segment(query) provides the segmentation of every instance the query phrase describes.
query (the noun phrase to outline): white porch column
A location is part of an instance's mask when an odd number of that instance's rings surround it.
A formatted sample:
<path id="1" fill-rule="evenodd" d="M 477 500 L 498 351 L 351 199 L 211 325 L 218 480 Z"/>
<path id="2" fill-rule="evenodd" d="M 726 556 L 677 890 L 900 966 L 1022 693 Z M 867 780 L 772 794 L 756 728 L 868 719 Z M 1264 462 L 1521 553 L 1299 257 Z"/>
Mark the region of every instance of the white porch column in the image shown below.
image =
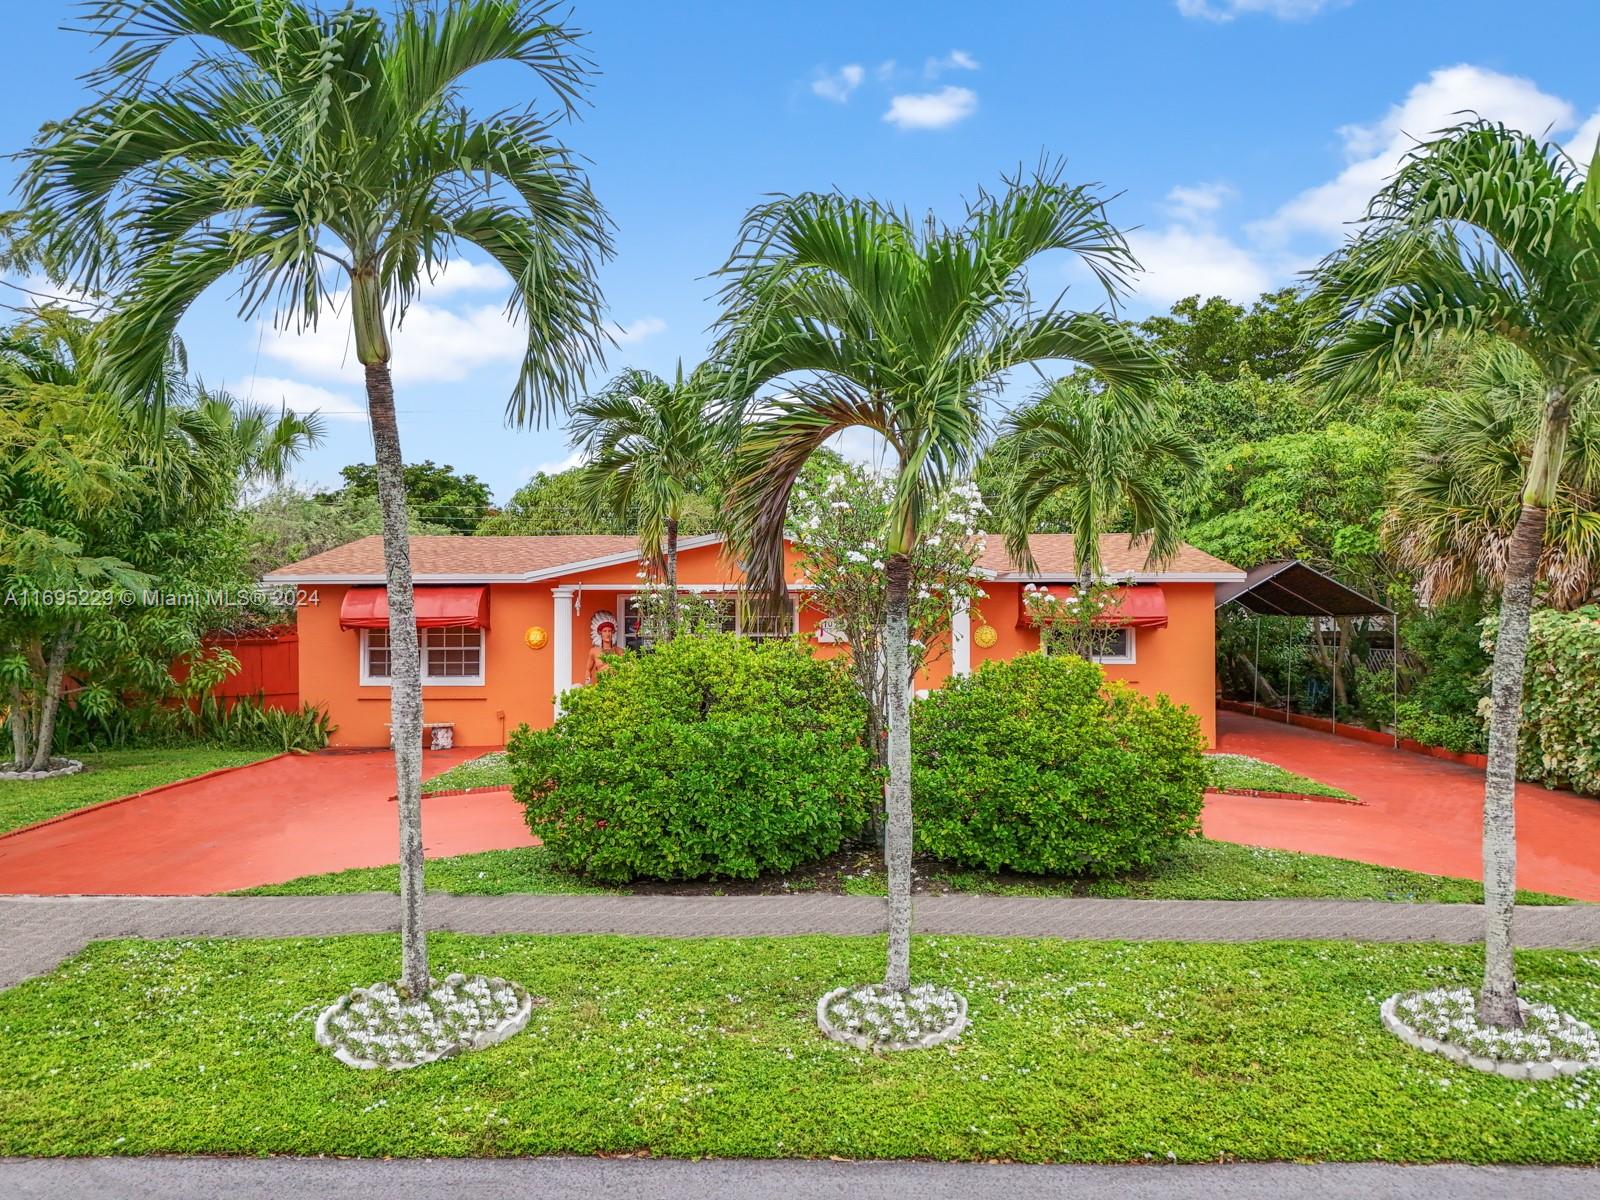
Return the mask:
<path id="1" fill-rule="evenodd" d="M 964 599 L 958 599 L 953 606 L 950 637 L 951 659 L 951 675 L 966 675 L 971 673 L 971 636 L 969 603 Z"/>
<path id="2" fill-rule="evenodd" d="M 556 718 L 561 715 L 563 694 L 573 686 L 573 595 L 576 588 L 566 585 L 552 587 L 554 610 L 552 648 L 553 658 L 554 710 Z"/>

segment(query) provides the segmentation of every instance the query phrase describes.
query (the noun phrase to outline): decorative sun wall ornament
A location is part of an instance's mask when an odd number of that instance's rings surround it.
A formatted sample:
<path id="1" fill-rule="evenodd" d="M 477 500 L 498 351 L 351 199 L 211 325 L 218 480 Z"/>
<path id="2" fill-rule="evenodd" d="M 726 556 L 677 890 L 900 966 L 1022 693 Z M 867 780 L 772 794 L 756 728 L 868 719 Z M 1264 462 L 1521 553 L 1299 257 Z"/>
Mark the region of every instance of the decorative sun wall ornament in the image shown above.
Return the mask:
<path id="1" fill-rule="evenodd" d="M 525 644 L 530 649 L 536 651 L 542 649 L 547 645 L 549 638 L 548 632 L 541 626 L 531 626 L 526 631 L 524 637 Z"/>
<path id="2" fill-rule="evenodd" d="M 590 624 L 591 644 L 598 647 L 601 643 L 600 636 L 600 629 L 602 625 L 610 624 L 613 629 L 614 641 L 620 640 L 615 636 L 619 628 L 619 624 L 614 614 L 608 610 L 599 610 L 592 616 Z"/>
<path id="3" fill-rule="evenodd" d="M 997 630 L 992 626 L 986 623 L 978 626 L 973 633 L 973 640 L 978 647 L 988 649 L 996 645 L 998 638 Z"/>

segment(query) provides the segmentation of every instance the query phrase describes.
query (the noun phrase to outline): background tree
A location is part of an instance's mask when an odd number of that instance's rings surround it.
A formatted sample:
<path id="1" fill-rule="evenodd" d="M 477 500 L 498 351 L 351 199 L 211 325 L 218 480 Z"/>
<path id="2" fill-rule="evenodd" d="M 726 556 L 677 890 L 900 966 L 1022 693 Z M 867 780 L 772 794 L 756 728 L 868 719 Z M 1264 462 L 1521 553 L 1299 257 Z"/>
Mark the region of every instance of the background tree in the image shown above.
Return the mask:
<path id="1" fill-rule="evenodd" d="M 1475 356 L 1464 391 L 1440 394 L 1420 415 L 1415 436 L 1402 453 L 1383 526 L 1399 562 L 1419 575 L 1418 596 L 1427 606 L 1503 585 L 1520 510 L 1519 498 L 1539 430 L 1546 386 L 1536 365 L 1519 349 L 1504 343 L 1484 345 Z M 1567 610 L 1594 597 L 1600 565 L 1600 410 L 1589 387 L 1574 398 L 1566 450 L 1545 521 L 1544 542 L 1535 575 L 1547 604 Z"/>
<path id="2" fill-rule="evenodd" d="M 885 768 L 888 695 L 882 640 L 887 584 L 885 569 L 886 538 L 897 480 L 890 475 L 869 471 L 823 448 L 810 458 L 790 495 L 788 531 L 796 557 L 796 569 L 811 586 L 801 602 L 815 607 L 830 635 L 847 643 L 852 671 L 867 701 L 867 741 L 875 766 Z M 953 485 L 926 519 L 924 531 L 911 555 L 907 608 L 909 633 L 907 667 L 911 680 L 932 657 L 947 650 L 954 609 L 976 607 L 986 595 L 973 572 L 985 546 L 980 524 L 984 510 L 975 485 Z"/>
<path id="3" fill-rule="evenodd" d="M 609 227 L 583 176 L 546 116 L 531 106 L 477 117 L 466 102 L 463 78 L 476 67 L 499 62 L 528 68 L 568 111 L 587 80 L 572 30 L 550 19 L 550 4 L 481 0 L 399 8 L 388 25 L 375 10 L 347 6 L 330 11 L 297 0 L 107 0 L 87 10 L 83 23 L 111 52 L 91 79 L 97 97 L 67 120 L 45 126 L 25 157 L 22 201 L 51 273 L 81 288 L 117 296 L 103 366 L 131 394 L 146 393 L 181 317 L 210 285 L 228 276 L 239 281 L 241 317 L 268 312 L 296 327 L 313 326 L 341 296 L 364 373 L 382 517 L 390 628 L 405 631 L 415 626 L 403 468 L 390 369 L 392 333 L 425 279 L 465 242 L 485 251 L 512 279 L 509 313 L 527 324 L 527 344 L 507 416 L 518 422 L 547 413 L 567 396 L 600 344 L 596 258 L 609 252 Z M 392 713 L 399 817 L 404 991 L 420 996 L 429 980 L 420 912 L 422 877 L 420 818 L 421 689 L 418 640 L 401 635 L 392 640 Z M 157 67 L 181 51 L 189 55 L 161 79 Z"/>
<path id="4" fill-rule="evenodd" d="M 1485 788 L 1484 887 L 1488 917 L 1485 978 L 1479 996 L 1480 1019 L 1501 1028 L 1521 1027 L 1511 937 L 1515 895 L 1515 788 L 1520 716 L 1533 588 L 1546 541 L 1549 511 L 1559 495 L 1575 405 L 1600 373 L 1600 258 L 1600 228 L 1585 209 L 1579 172 L 1559 147 L 1488 122 L 1474 121 L 1449 130 L 1417 148 L 1371 203 L 1361 232 L 1321 264 L 1316 278 L 1331 316 L 1318 370 L 1343 392 L 1362 390 L 1403 369 L 1445 333 L 1497 338 L 1516 346 L 1538 370 L 1544 393 L 1535 434 L 1523 468 L 1500 590 L 1500 611 L 1492 670 L 1489 758 Z"/>
<path id="5" fill-rule="evenodd" d="M 252 498 L 242 510 L 248 569 L 255 580 L 274 569 L 357 539 L 382 533 L 382 517 L 376 495 L 350 496 L 346 491 L 316 492 L 286 482 Z M 459 531 L 424 521 L 416 511 L 408 511 L 408 531 L 411 536 L 452 534 Z"/>
<path id="6" fill-rule="evenodd" d="M 1011 560 L 1031 567 L 1028 534 L 1042 531 L 1041 516 L 1048 508 L 1062 532 L 1072 533 L 1078 578 L 1086 583 L 1101 576 L 1100 535 L 1115 530 L 1146 544 L 1148 561 L 1162 564 L 1181 545 L 1182 516 L 1170 477 L 1188 481 L 1203 462 L 1198 447 L 1154 401 L 1153 390 L 1142 381 L 1136 389 L 1092 390 L 1076 379 L 1048 384 L 1033 404 L 1008 416 L 989 458 L 996 460 L 999 482 L 991 506 L 1000 520 Z"/>
<path id="7" fill-rule="evenodd" d="M 247 483 L 280 475 L 320 434 L 320 422 L 286 413 L 274 419 L 266 410 L 192 387 L 181 375 L 178 356 L 164 369 L 168 419 L 156 426 L 136 419 L 118 398 L 94 386 L 102 326 L 56 307 L 33 314 L 0 334 L 0 678 L 7 690 L 14 763 L 35 771 L 49 764 L 67 679 L 81 679 L 75 702 L 89 714 L 104 713 L 131 687 L 151 697 L 171 693 L 173 657 L 196 650 L 207 627 L 229 620 L 251 578 L 243 570 L 234 504 Z"/>
<path id="8" fill-rule="evenodd" d="M 453 467 L 425 461 L 404 466 L 403 474 L 407 504 L 419 522 L 456 534 L 471 534 L 492 510 L 491 487 L 471 474 L 457 474 Z M 353 464 L 341 468 L 340 473 L 345 483 L 338 491 L 324 493 L 325 502 L 378 500 L 377 468 L 371 464 Z"/>
<path id="9" fill-rule="evenodd" d="M 680 527 L 686 515 L 706 516 L 695 488 L 716 466 L 721 455 L 722 427 L 710 410 L 710 393 L 704 372 L 685 378 L 680 364 L 672 384 L 646 371 L 630 369 L 619 374 L 604 389 L 573 404 L 568 435 L 586 460 L 579 470 L 580 494 L 590 511 L 620 519 L 632 514 L 647 560 L 663 575 L 666 640 L 676 634 L 678 622 L 677 558 Z"/>
<path id="10" fill-rule="evenodd" d="M 1247 309 L 1216 295 L 1202 302 L 1198 294 L 1179 300 L 1168 314 L 1149 317 L 1134 326 L 1179 379 L 1227 382 L 1247 376 L 1260 380 L 1283 379 L 1295 373 L 1307 358 L 1310 327 L 1307 304 L 1299 288 L 1287 288 L 1264 294 Z"/>
<path id="11" fill-rule="evenodd" d="M 983 441 L 983 410 L 1011 368 L 1050 359 L 1082 362 L 1112 384 L 1135 386 L 1158 369 L 1147 349 L 1128 330 L 1098 314 L 1069 312 L 1058 302 L 1036 310 L 1027 288 L 1027 268 L 1052 250 L 1076 254 L 1113 296 L 1133 266 L 1132 256 L 1092 190 L 1065 184 L 1058 170 L 1008 180 L 1001 195 L 981 194 L 955 226 L 930 216 L 921 221 L 872 201 L 816 192 L 781 198 L 752 210 L 728 266 L 717 360 L 728 369 L 727 391 L 748 416 L 730 487 L 729 513 L 754 587 L 775 597 L 784 595 L 783 540 L 790 492 L 808 457 L 839 431 L 857 426 L 879 434 L 891 449 L 895 490 L 883 536 L 886 586 L 883 641 L 888 690 L 888 778 L 885 795 L 890 931 L 886 986 L 903 992 L 909 985 L 911 811 L 908 648 L 911 563 L 929 518 L 954 482 L 970 475 Z"/>

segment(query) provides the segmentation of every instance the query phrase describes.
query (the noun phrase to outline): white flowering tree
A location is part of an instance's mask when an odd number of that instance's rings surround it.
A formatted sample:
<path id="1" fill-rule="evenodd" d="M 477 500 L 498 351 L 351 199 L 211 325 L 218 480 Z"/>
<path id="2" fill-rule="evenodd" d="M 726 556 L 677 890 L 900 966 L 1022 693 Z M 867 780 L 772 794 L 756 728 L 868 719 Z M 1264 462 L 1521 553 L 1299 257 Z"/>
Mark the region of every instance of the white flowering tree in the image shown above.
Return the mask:
<path id="1" fill-rule="evenodd" d="M 1118 586 L 1110 582 L 1091 579 L 1077 585 L 1062 585 L 1054 592 L 1049 585 L 1027 584 L 1023 591 L 1023 605 L 1041 634 L 1041 647 L 1052 653 L 1065 653 L 1088 659 L 1106 652 L 1115 631 L 1105 618 L 1105 614 L 1119 603 L 1120 594 Z"/>
<path id="2" fill-rule="evenodd" d="M 675 635 L 698 636 L 730 629 L 731 601 L 697 592 L 682 593 L 667 583 L 659 566 L 650 559 L 644 559 L 638 572 L 639 586 L 634 595 L 634 604 L 639 617 L 639 639 L 646 646 L 669 640 Z"/>
<path id="3" fill-rule="evenodd" d="M 848 644 L 853 672 L 868 700 L 868 740 L 876 765 L 885 766 L 888 694 L 882 639 L 888 585 L 885 538 L 895 487 L 893 477 L 841 462 L 837 467 L 804 474 L 790 495 L 788 532 L 797 554 L 799 574 L 812 586 L 801 601 L 823 615 L 825 636 Z M 976 607 L 986 596 L 974 572 L 985 545 L 979 526 L 985 511 L 975 484 L 956 485 L 946 492 L 910 557 L 908 687 L 924 664 L 947 650 L 953 612 L 960 607 Z"/>

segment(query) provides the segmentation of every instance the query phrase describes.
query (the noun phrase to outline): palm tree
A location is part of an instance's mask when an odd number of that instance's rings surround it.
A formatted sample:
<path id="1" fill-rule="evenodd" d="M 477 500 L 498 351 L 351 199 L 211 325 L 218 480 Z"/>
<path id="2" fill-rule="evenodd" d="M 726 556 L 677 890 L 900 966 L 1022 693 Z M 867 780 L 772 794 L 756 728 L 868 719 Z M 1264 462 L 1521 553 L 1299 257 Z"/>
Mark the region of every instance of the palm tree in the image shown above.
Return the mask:
<path id="1" fill-rule="evenodd" d="M 1033 404 L 1007 417 L 992 453 L 1001 479 L 994 507 L 1002 525 L 1010 558 L 1031 567 L 1028 534 L 1038 529 L 1041 512 L 1049 505 L 1073 534 L 1077 576 L 1084 581 L 1100 577 L 1099 535 L 1124 523 L 1131 543 L 1145 542 L 1149 563 L 1168 561 L 1179 546 L 1183 520 L 1172 498 L 1172 480 L 1192 477 L 1203 464 L 1199 448 L 1153 400 L 1149 388 L 1094 390 L 1079 381 L 1064 379 L 1046 386 Z"/>
<path id="2" fill-rule="evenodd" d="M 1064 184 L 1059 168 L 1008 180 L 1002 195 L 980 194 L 955 226 L 928 217 L 920 222 L 877 202 L 815 192 L 781 198 L 750 211 L 727 273 L 718 361 L 726 369 L 725 392 L 750 419 L 737 454 L 727 508 L 754 589 L 776 598 L 784 595 L 783 534 L 790 491 L 806 460 L 839 431 L 857 426 L 880 434 L 894 456 L 895 489 L 884 534 L 886 586 L 883 646 L 889 684 L 885 855 L 889 878 L 888 987 L 904 991 L 909 985 L 911 815 L 908 644 L 908 583 L 911 559 L 927 517 L 951 483 L 968 475 L 983 441 L 985 403 L 995 398 L 1008 370 L 1056 358 L 1086 363 L 1115 387 L 1138 388 L 1159 366 L 1139 341 L 1103 315 L 1034 306 L 1027 288 L 1027 269 L 1053 250 L 1071 253 L 1087 264 L 1108 296 L 1114 297 L 1136 264 L 1093 189 Z M 779 390 L 757 399 L 757 392 L 771 383 Z"/>
<path id="3" fill-rule="evenodd" d="M 1340 395 L 1365 390 L 1404 370 L 1447 333 L 1497 338 L 1517 348 L 1538 371 L 1541 389 L 1537 430 L 1520 463 L 1520 485 L 1504 551 L 1499 627 L 1493 662 L 1489 754 L 1484 803 L 1484 890 L 1488 914 L 1480 1020 L 1505 1029 L 1522 1026 L 1512 952 L 1515 887 L 1515 782 L 1524 672 L 1534 583 L 1543 553 L 1551 507 L 1558 501 L 1574 407 L 1600 371 L 1600 229 L 1585 210 L 1581 175 L 1559 147 L 1488 122 L 1474 121 L 1443 132 L 1417 148 L 1370 204 L 1363 229 L 1317 268 L 1322 302 L 1330 306 L 1327 340 L 1315 367 Z"/>
<path id="4" fill-rule="evenodd" d="M 1519 508 L 1518 503 L 1546 392 L 1537 367 L 1519 350 L 1504 342 L 1487 344 L 1469 361 L 1464 391 L 1440 393 L 1419 415 L 1417 430 L 1402 456 L 1392 484 L 1392 500 L 1385 517 L 1385 534 L 1401 564 L 1419 574 L 1418 597 L 1426 604 L 1442 603 L 1484 585 L 1497 589 L 1502 585 Z M 1589 601 L 1600 582 L 1600 412 L 1591 386 L 1575 400 L 1560 481 L 1549 510 L 1536 577 L 1546 603 L 1564 610 Z"/>
<path id="5" fill-rule="evenodd" d="M 717 457 L 721 434 L 708 406 L 709 394 L 702 375 L 685 378 L 680 362 L 673 384 L 645 370 L 624 370 L 603 389 L 571 406 L 570 438 L 586 460 L 580 469 L 581 491 L 587 505 L 598 519 L 633 517 L 653 565 L 663 572 L 666 592 L 665 637 L 670 640 L 678 630 L 677 559 L 680 526 L 686 516 L 702 516 L 704 507 L 696 488 Z"/>
<path id="6" fill-rule="evenodd" d="M 512 277 L 509 313 L 527 323 L 526 350 L 507 418 L 541 418 L 569 393 L 600 344 L 595 260 L 609 253 L 609 227 L 580 170 L 546 118 L 531 108 L 476 116 L 466 104 L 462 78 L 479 65 L 525 65 L 569 110 L 587 81 L 573 31 L 551 20 L 547 3 L 477 0 L 400 7 L 388 25 L 374 10 L 350 7 L 329 11 L 295 0 L 105 0 L 89 9 L 84 23 L 113 50 L 92 80 L 100 97 L 63 122 L 46 125 L 27 154 L 21 190 L 44 261 L 56 276 L 115 299 L 105 366 L 133 394 L 159 373 L 163 351 L 182 316 L 211 284 L 230 276 L 239 281 L 240 312 L 310 328 L 331 309 L 348 314 L 365 380 L 382 518 L 390 628 L 415 627 L 407 511 L 390 367 L 391 335 L 424 281 L 467 243 L 479 247 Z M 392 639 L 392 712 L 399 816 L 404 990 L 421 995 L 429 984 L 421 918 L 420 758 L 421 695 L 417 639 Z M 189 58 L 163 81 L 153 78 L 164 55 L 181 52 Z"/>

